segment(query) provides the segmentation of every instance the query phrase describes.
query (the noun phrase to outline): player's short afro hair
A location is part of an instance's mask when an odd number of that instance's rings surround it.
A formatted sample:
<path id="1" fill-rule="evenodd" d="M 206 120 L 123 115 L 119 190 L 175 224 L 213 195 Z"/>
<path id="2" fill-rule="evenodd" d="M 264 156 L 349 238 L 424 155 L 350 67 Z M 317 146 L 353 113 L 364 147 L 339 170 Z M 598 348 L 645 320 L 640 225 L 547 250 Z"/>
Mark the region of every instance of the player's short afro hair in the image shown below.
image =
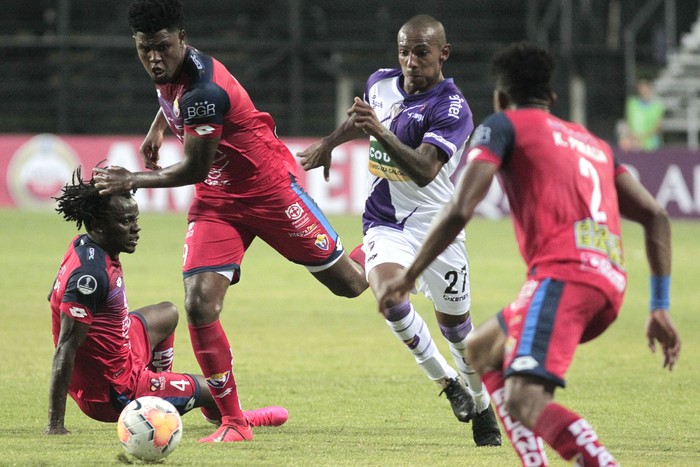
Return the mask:
<path id="1" fill-rule="evenodd" d="M 495 55 L 491 61 L 491 74 L 496 78 L 498 87 L 512 98 L 516 103 L 523 104 L 532 99 L 545 100 L 550 98 L 552 91 L 551 83 L 555 67 L 553 58 L 550 52 L 535 44 L 524 41 L 512 44 Z"/>
<path id="2" fill-rule="evenodd" d="M 135 33 L 139 32 L 147 34 L 152 34 L 161 30 L 166 29 L 169 31 L 184 29 L 184 23 L 183 4 L 182 0 L 134 0 L 130 5 L 128 11 L 128 20 L 133 32 Z"/>

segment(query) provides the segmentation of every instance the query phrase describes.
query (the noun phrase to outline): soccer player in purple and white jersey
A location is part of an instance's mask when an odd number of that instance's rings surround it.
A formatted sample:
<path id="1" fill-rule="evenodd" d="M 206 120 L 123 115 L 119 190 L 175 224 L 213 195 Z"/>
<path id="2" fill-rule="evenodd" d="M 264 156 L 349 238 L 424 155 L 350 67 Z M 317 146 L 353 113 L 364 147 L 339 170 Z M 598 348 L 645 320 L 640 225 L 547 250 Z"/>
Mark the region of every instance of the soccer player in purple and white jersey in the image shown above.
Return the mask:
<path id="1" fill-rule="evenodd" d="M 554 401 L 555 388 L 565 386 L 565 376 L 579 344 L 595 339 L 608 328 L 617 317 L 626 288 L 620 221 L 621 215 L 644 226 L 646 252 L 650 271 L 651 296 L 646 336 L 652 352 L 659 343 L 664 353 L 664 367 L 672 369 L 680 354 L 681 340 L 668 312 L 671 262 L 671 230 L 668 215 L 652 196 L 614 157 L 609 145 L 578 124 L 563 120 L 549 113 L 556 97 L 551 87 L 554 65 L 552 54 L 540 47 L 526 42 L 513 44 L 492 57 L 492 70 L 495 78 L 494 105 L 496 111 L 478 127 L 472 138 L 468 164 L 452 200 L 444 207 L 413 264 L 385 288 L 379 303 L 391 303 L 408 294 L 415 279 L 463 229 L 498 173 L 508 197 L 517 240 L 528 269 L 527 279 L 516 300 L 474 330 L 467 343 L 466 354 L 488 388 L 506 432 L 524 467 L 548 465 L 542 440 L 566 460 L 578 466 L 619 466 L 586 418 Z"/>
<path id="2" fill-rule="evenodd" d="M 368 78 L 363 99 L 356 98 L 346 121 L 331 134 L 298 155 L 305 171 L 322 165 L 327 180 L 331 162 L 331 151 L 338 145 L 366 134 L 370 138 L 368 195 L 363 215 L 363 247 L 366 275 L 376 297 L 380 295 L 386 282 L 400 274 L 412 261 L 421 245 L 434 217 L 451 198 L 454 187 L 451 178 L 459 164 L 473 125 L 472 115 L 466 100 L 451 78 L 443 77 L 442 66 L 450 55 L 451 45 L 447 43 L 443 24 L 428 15 L 418 15 L 405 22 L 398 34 L 398 56 L 401 69 L 380 69 Z M 464 423 L 473 419 L 472 430 L 475 443 L 480 446 L 501 444 L 500 432 L 488 395 L 479 378 L 463 356 L 466 338 L 471 329 L 468 259 L 463 235 L 454 239 L 450 246 L 419 278 L 418 288 L 432 301 L 439 326 L 448 343 L 457 371 L 449 364 L 439 351 L 423 319 L 407 299 L 389 303 L 380 309 L 391 330 L 407 347 L 428 378 L 438 383 L 449 400 L 458 419 Z M 361 258 L 357 248 L 350 256 Z"/>

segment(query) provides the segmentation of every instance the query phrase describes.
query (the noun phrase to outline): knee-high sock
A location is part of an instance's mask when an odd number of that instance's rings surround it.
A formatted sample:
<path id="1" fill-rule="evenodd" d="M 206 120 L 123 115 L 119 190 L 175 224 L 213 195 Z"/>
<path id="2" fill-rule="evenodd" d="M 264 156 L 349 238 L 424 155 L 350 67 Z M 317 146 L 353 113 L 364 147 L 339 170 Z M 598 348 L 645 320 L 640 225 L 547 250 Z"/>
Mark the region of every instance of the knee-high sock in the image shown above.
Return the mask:
<path id="1" fill-rule="evenodd" d="M 395 334 L 407 347 L 414 357 L 416 361 L 430 379 L 437 381 L 446 378 L 457 378 L 457 372 L 447 364 L 445 359 L 438 350 L 433 340 L 426 324 L 420 315 L 416 313 L 409 301 L 396 305 L 388 310 L 386 322 Z"/>
<path id="2" fill-rule="evenodd" d="M 232 355 L 229 343 L 225 333 L 218 320 L 202 326 L 189 326 L 190 335 L 195 356 L 223 418 L 226 417 L 236 422 L 245 424 L 245 417 L 242 411 L 240 404 L 232 367 Z"/>
<path id="3" fill-rule="evenodd" d="M 174 357 L 174 333 L 172 333 L 157 345 L 155 347 L 152 354 L 152 359 L 148 366 L 150 370 L 158 372 L 168 372 L 172 370 L 172 368 Z"/>
<path id="4" fill-rule="evenodd" d="M 527 428 L 518 421 L 514 420 L 507 411 L 505 405 L 505 398 L 504 381 L 502 372 L 498 371 L 492 371 L 482 375 L 482 381 L 491 395 L 495 411 L 515 450 L 521 461 L 523 467 L 547 466 L 548 463 L 542 439 Z"/>
<path id="5" fill-rule="evenodd" d="M 490 403 L 490 397 L 483 385 L 480 377 L 469 364 L 464 356 L 464 352 L 467 336 L 472 329 L 471 316 L 465 322 L 455 327 L 439 326 L 443 335 L 449 344 L 450 351 L 456 366 L 474 399 L 476 406 L 476 411 L 480 413 L 487 409 Z"/>
<path id="6" fill-rule="evenodd" d="M 542 438 L 567 461 L 574 461 L 576 466 L 615 466 L 619 465 L 603 444 L 599 441 L 598 436 L 589 423 L 577 414 L 556 403 L 552 402 L 547 405 L 538 418 L 533 431 Z"/>

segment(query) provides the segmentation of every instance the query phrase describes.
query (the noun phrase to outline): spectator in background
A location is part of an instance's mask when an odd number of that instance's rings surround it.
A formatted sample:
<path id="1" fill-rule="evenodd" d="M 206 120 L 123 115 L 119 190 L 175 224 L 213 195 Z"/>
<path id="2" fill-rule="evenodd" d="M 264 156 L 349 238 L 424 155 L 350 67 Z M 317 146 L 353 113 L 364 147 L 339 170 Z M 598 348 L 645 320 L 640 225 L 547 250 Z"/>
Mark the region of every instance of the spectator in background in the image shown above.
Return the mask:
<path id="1" fill-rule="evenodd" d="M 637 94 L 629 97 L 626 102 L 624 127 L 622 131 L 619 144 L 622 149 L 627 150 L 653 151 L 659 149 L 662 143 L 661 129 L 665 108 L 662 101 L 655 96 L 652 84 L 648 79 L 640 79 L 637 83 Z"/>

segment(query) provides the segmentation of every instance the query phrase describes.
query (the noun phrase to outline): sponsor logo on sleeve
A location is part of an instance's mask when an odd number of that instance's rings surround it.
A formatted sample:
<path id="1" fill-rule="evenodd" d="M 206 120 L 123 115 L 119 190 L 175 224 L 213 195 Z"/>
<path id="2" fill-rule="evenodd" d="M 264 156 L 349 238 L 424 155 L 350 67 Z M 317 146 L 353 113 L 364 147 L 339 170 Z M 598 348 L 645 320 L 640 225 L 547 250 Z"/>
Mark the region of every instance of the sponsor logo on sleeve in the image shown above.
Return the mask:
<path id="1" fill-rule="evenodd" d="M 83 308 L 78 307 L 74 306 L 69 309 L 69 311 L 71 315 L 77 318 L 85 318 L 87 315 L 87 311 Z"/>

